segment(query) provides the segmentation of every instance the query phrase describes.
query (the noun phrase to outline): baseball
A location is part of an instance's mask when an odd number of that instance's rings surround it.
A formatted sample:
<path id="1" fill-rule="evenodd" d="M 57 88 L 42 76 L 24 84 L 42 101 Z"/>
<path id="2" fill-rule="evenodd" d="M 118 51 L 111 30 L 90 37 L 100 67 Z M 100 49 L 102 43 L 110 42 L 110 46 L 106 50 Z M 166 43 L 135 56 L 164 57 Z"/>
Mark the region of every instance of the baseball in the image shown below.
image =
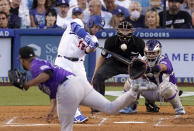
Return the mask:
<path id="1" fill-rule="evenodd" d="M 123 44 L 119 47 L 124 51 L 127 49 L 127 45 L 125 44 Z"/>

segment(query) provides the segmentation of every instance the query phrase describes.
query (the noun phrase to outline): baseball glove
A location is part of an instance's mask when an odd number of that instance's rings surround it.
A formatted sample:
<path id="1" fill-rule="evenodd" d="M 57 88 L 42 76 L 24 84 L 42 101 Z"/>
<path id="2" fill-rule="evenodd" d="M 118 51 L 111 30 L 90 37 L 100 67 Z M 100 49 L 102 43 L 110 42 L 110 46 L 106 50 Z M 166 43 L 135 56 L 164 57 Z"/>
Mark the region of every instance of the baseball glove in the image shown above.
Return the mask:
<path id="1" fill-rule="evenodd" d="M 24 89 L 23 86 L 25 81 L 26 83 L 27 79 L 27 75 L 24 73 L 23 73 L 16 69 L 12 70 L 9 70 L 8 72 L 8 76 L 11 83 L 16 87 L 22 90 Z"/>
<path id="2" fill-rule="evenodd" d="M 140 78 L 143 74 L 144 76 L 144 74 L 147 70 L 147 65 L 143 60 L 136 58 L 135 57 L 132 61 L 132 62 L 128 67 L 128 72 L 130 76 L 130 77 L 132 80 Z"/>

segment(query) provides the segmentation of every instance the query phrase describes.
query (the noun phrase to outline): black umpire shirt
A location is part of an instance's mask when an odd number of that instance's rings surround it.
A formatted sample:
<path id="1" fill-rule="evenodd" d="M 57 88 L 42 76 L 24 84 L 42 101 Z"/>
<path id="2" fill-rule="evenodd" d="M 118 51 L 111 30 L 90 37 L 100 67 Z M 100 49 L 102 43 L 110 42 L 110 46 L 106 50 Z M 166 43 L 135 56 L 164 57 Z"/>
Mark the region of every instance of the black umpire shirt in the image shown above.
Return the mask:
<path id="1" fill-rule="evenodd" d="M 145 44 L 143 40 L 142 39 L 135 36 L 132 36 L 129 42 L 127 44 L 126 42 L 127 48 L 124 52 L 121 48 L 122 43 L 121 42 L 117 36 L 118 35 L 116 35 L 111 37 L 107 39 L 106 39 L 105 43 L 104 48 L 110 51 L 118 54 L 128 59 L 129 60 L 131 60 L 134 56 L 136 57 L 140 54 L 142 56 L 144 56 L 144 50 Z M 110 59 L 122 65 L 126 65 L 125 64 L 119 61 L 113 57 L 109 57 L 108 59 Z M 102 51 L 101 54 L 102 56 L 106 57 L 108 54 L 107 53 Z"/>
<path id="2" fill-rule="evenodd" d="M 167 28 L 171 28 L 172 25 L 174 29 L 175 28 L 191 28 L 191 16 L 185 11 L 179 11 L 176 15 L 172 15 L 168 13 L 170 12 L 168 10 L 166 13 L 166 26 Z M 163 17 L 163 13 L 165 12 L 161 12 L 159 13 L 160 19 L 160 26 L 163 27 L 163 19 L 164 21 Z"/>

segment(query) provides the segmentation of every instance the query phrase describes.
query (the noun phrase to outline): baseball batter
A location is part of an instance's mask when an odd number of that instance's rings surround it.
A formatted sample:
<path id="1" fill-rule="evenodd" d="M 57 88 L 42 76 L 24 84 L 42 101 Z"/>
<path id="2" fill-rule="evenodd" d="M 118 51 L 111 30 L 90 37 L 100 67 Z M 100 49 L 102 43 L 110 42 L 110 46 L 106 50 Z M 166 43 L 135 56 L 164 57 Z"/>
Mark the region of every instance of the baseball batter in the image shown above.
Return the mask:
<path id="1" fill-rule="evenodd" d="M 112 103 L 99 93 L 93 89 L 93 87 L 89 84 L 87 80 L 75 75 L 72 73 L 60 67 L 51 65 L 48 61 L 36 58 L 33 49 L 30 47 L 26 46 L 19 49 L 19 53 L 20 61 L 24 69 L 30 71 L 32 75 L 32 80 L 25 82 L 22 87 L 27 90 L 32 86 L 39 85 L 40 88 L 52 98 L 56 98 L 57 111 L 59 120 L 61 125 L 61 131 L 70 131 L 72 130 L 74 115 L 78 106 L 81 104 L 97 109 L 107 114 L 113 114 L 118 112 L 122 108 L 128 105 L 136 100 L 138 88 L 132 88 L 127 92 L 116 99 Z"/>
<path id="2" fill-rule="evenodd" d="M 86 73 L 84 66 L 84 61 L 86 54 L 90 53 L 95 51 L 95 50 L 98 45 L 98 41 L 95 35 L 100 29 L 102 29 L 105 23 L 101 16 L 95 15 L 94 15 L 90 17 L 90 18 L 87 25 L 88 29 L 88 33 L 84 28 L 84 25 L 81 19 L 77 18 L 72 21 L 65 31 L 61 39 L 58 49 L 58 53 L 57 57 L 55 61 L 55 65 L 62 67 L 62 68 L 74 73 L 76 76 L 80 76 L 81 79 L 83 79 L 87 80 Z M 77 111 L 75 115 L 75 122 L 77 118 L 77 117 L 81 115 L 81 114 L 78 108 Z M 78 121 L 81 123 L 88 119 L 84 118 Z"/>
<path id="3" fill-rule="evenodd" d="M 174 72 L 173 71 L 173 67 L 169 59 L 161 54 L 162 47 L 161 43 L 157 40 L 148 40 L 146 43 L 144 51 L 144 58 L 142 58 L 146 61 L 148 65 L 148 69 L 146 74 L 145 74 L 143 79 L 139 79 L 135 80 L 128 79 L 127 83 L 125 85 L 125 90 L 126 90 L 130 89 L 132 85 L 130 84 L 135 82 L 137 84 L 134 86 L 142 86 L 141 95 L 144 96 L 150 103 L 154 103 L 155 101 L 166 102 L 170 102 L 173 107 L 178 115 L 186 114 L 185 113 L 185 111 L 180 100 L 180 98 L 178 94 L 178 88 L 176 84 L 177 83 Z"/>

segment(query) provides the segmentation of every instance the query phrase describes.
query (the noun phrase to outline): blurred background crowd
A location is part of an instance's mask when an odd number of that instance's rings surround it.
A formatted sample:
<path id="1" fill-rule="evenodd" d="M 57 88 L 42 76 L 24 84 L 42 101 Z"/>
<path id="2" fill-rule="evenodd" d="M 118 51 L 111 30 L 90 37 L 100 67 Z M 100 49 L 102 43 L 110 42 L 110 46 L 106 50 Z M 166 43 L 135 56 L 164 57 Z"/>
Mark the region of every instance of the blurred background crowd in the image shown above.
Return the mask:
<path id="1" fill-rule="evenodd" d="M 125 19 L 131 22 L 135 28 L 141 28 L 156 29 L 160 28 L 181 29 L 194 29 L 194 0 L 0 0 L 0 28 L 17 28 L 21 29 L 32 28 L 40 28 L 44 29 L 53 28 L 65 28 L 70 23 L 72 19 L 77 18 L 81 18 L 86 25 L 90 16 L 94 15 L 98 15 L 102 16 L 105 20 L 105 28 L 116 28 L 118 24 L 121 20 Z"/>

